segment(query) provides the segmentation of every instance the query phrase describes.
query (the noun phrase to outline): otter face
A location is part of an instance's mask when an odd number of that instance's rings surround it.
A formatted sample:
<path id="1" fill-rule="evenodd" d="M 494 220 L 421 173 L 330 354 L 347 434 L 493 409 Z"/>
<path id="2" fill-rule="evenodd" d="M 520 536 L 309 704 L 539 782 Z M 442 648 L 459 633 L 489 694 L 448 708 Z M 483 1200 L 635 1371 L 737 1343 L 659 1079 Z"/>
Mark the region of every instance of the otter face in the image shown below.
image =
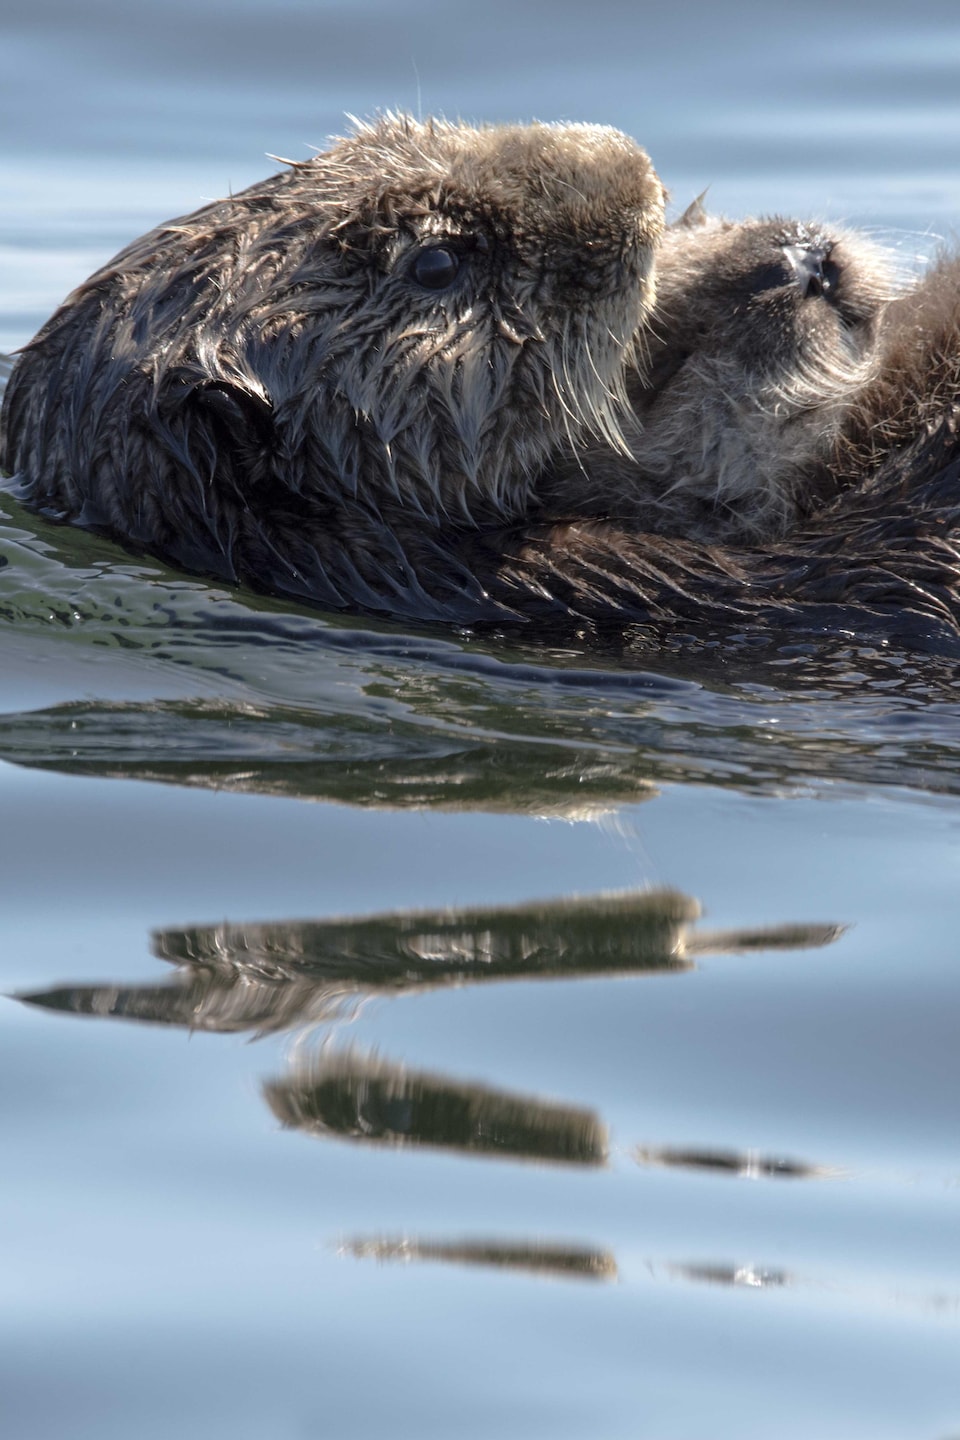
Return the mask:
<path id="1" fill-rule="evenodd" d="M 264 183 L 155 230 L 132 245 L 71 296 L 23 355 L 7 391 L 2 461 L 35 504 L 99 521 L 148 547 L 183 554 L 170 535 L 192 525 L 200 547 L 231 553 L 238 509 L 255 493 L 294 494 L 375 514 L 403 510 L 435 522 L 521 515 L 534 477 L 552 451 L 590 431 L 616 446 L 625 354 L 653 304 L 652 257 L 663 227 L 663 192 L 645 152 L 608 127 L 535 125 L 483 129 L 389 115 Z"/>
<path id="2" fill-rule="evenodd" d="M 783 384 L 788 390 L 800 371 L 820 374 L 813 391 L 824 388 L 821 367 L 857 365 L 871 349 L 880 312 L 897 291 L 890 259 L 861 235 L 778 218 L 733 224 L 718 222 L 672 228 L 662 249 L 663 278 L 652 352 L 663 384 L 689 360 L 725 358 L 735 362 L 751 378 L 744 388 L 751 391 L 757 383 Z M 654 392 L 659 386 L 653 377 L 649 386 L 639 388 L 632 397 L 642 403 L 643 388 Z"/>
<path id="3" fill-rule="evenodd" d="M 776 538 L 819 497 L 828 482 L 824 472 L 852 404 L 875 375 L 879 361 L 878 328 L 882 313 L 899 288 L 891 258 L 857 234 L 778 218 L 767 220 L 683 222 L 667 231 L 658 258 L 658 303 L 648 331 L 639 339 L 646 367 L 628 386 L 639 432 L 630 436 L 632 462 L 597 451 L 582 461 L 592 504 L 645 527 L 711 541 Z M 564 489 L 572 491 L 576 480 L 570 467 Z"/>

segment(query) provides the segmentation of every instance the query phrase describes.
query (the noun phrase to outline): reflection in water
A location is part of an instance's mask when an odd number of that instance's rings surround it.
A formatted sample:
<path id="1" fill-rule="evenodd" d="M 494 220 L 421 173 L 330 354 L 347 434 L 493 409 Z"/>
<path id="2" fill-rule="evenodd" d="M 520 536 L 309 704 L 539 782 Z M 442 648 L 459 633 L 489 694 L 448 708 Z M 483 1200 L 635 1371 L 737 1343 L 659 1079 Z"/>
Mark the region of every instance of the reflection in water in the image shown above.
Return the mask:
<path id="1" fill-rule="evenodd" d="M 218 1032 L 277 1031 L 342 1017 L 365 997 L 477 982 L 651 974 L 691 970 L 693 955 L 824 946 L 838 938 L 843 926 L 810 924 L 691 934 L 688 927 L 700 914 L 696 900 L 665 890 L 569 899 L 507 907 L 389 914 L 354 919 L 215 926 L 155 932 L 151 942 L 154 955 L 179 967 L 171 983 L 147 986 L 69 986 L 18 995 L 23 1002 L 76 1014 L 118 1017 Z"/>
<path id="2" fill-rule="evenodd" d="M 261 1034 L 340 1019 L 358 997 L 342 985 L 322 983 L 309 975 L 257 973 L 253 966 L 194 963 L 184 963 L 172 981 L 155 985 L 70 985 L 14 996 L 29 1005 L 72 1014 L 125 1019 L 219 1033 L 253 1032 Z"/>
<path id="3" fill-rule="evenodd" d="M 728 1150 L 637 1147 L 633 1156 L 643 1165 L 686 1169 L 749 1178 L 821 1179 L 837 1175 L 835 1170 L 782 1157 L 765 1155 L 753 1150 L 738 1151 Z"/>
<path id="4" fill-rule="evenodd" d="M 210 695 L 185 699 L 81 700 L 0 715 L 0 760 L 37 770 L 344 803 L 367 809 L 466 811 L 591 819 L 653 797 L 661 785 L 701 780 L 715 786 L 768 795 L 838 779 L 960 793 L 960 722 L 955 663 L 942 676 L 929 656 L 923 671 L 858 654 L 837 658 L 835 674 L 793 672 L 801 657 L 782 658 L 756 683 L 757 654 L 738 683 L 724 648 L 724 669 L 714 677 L 692 662 L 698 684 L 614 668 L 575 672 L 563 667 L 563 656 L 541 655 L 539 666 L 494 662 L 476 650 L 460 653 L 453 642 L 394 641 L 394 655 L 366 628 L 331 630 L 319 618 L 258 615 L 264 596 L 222 601 L 238 612 L 233 630 L 197 609 L 202 599 L 181 579 L 147 617 L 139 615 L 147 580 L 109 570 L 93 555 L 83 587 L 98 594 L 78 601 L 75 570 L 70 594 L 56 600 L 57 574 L 47 574 L 51 559 L 5 542 L 0 509 L 0 623 L 12 626 L 42 653 L 54 643 L 96 648 L 98 662 L 124 645 L 122 667 L 133 668 L 137 651 L 182 665 L 201 687 L 241 686 L 247 699 Z M 26 593 L 3 594 L 29 567 L 41 569 Z M 123 601 L 126 588 L 132 613 L 104 614 Z M 51 636 L 50 617 L 55 609 L 60 626 Z M 609 664 L 630 664 L 619 654 Z"/>
<path id="5" fill-rule="evenodd" d="M 695 1282 L 754 1289 L 783 1288 L 794 1284 L 794 1278 L 786 1271 L 750 1265 L 718 1264 L 670 1264 L 664 1268 L 671 1276 Z"/>
<path id="6" fill-rule="evenodd" d="M 662 1272 L 671 1278 L 694 1283 L 751 1289 L 801 1288 L 852 1302 L 861 1310 L 867 1306 L 873 1311 L 882 1306 L 919 1311 L 929 1316 L 954 1318 L 960 1311 L 960 1295 L 942 1292 L 908 1293 L 901 1290 L 883 1290 L 819 1279 L 776 1268 L 724 1262 L 650 1264 L 649 1271 L 654 1274 Z"/>
<path id="7" fill-rule="evenodd" d="M 365 808 L 508 813 L 589 820 L 656 795 L 645 758 L 632 745 L 604 745 L 576 736 L 559 745 L 551 735 L 490 735 L 448 717 L 477 708 L 445 696 L 445 716 L 408 719 L 400 710 L 395 687 L 372 675 L 360 694 L 357 715 L 341 710 L 328 714 L 276 704 L 240 703 L 219 698 L 142 701 L 77 701 L 42 710 L 0 715 L 0 758 L 28 768 L 341 803 Z M 375 715 L 382 688 L 396 713 L 385 727 Z"/>
<path id="8" fill-rule="evenodd" d="M 396 1147 L 432 1146 L 469 1154 L 593 1166 L 605 1165 L 608 1151 L 607 1131 L 594 1112 L 495 1090 L 484 1085 L 408 1070 L 405 1066 L 351 1050 L 322 1052 L 307 1062 L 297 1063 L 286 1078 L 265 1084 L 264 1093 L 271 1110 L 284 1126 L 321 1136 L 332 1136 Z"/>
<path id="9" fill-rule="evenodd" d="M 68 986 L 18 996 L 25 1003 L 75 1014 L 116 1017 L 218 1032 L 279 1031 L 347 1017 L 364 998 L 480 982 L 669 973 L 690 970 L 694 954 L 825 945 L 837 938 L 843 927 L 827 925 L 786 926 L 691 935 L 688 929 L 700 912 L 693 898 L 662 890 L 460 911 L 398 913 L 354 919 L 162 930 L 153 936 L 153 953 L 177 966 L 177 975 L 165 986 Z M 607 1163 L 607 1130 L 592 1111 L 507 1093 L 485 1085 L 411 1071 L 401 1065 L 348 1050 L 326 1050 L 295 1062 L 287 1076 L 263 1086 L 268 1105 L 286 1128 L 397 1147 L 431 1146 L 458 1152 L 594 1166 Z M 682 1164 L 758 1173 L 814 1173 L 813 1167 L 709 1152 L 639 1151 L 645 1163 Z"/>
<path id="10" fill-rule="evenodd" d="M 95 659 L 113 697 L 78 699 L 69 681 L 54 688 L 64 703 L 30 709 L 15 687 L 0 721 L 0 758 L 22 766 L 64 773 L 150 780 L 197 787 L 331 800 L 369 808 L 421 808 L 589 817 L 640 801 L 660 785 L 695 781 L 769 796 L 838 780 L 960 793 L 956 662 L 925 656 L 923 665 L 845 633 L 820 636 L 814 645 L 758 627 L 719 640 L 688 626 L 652 651 L 639 626 L 622 635 L 589 633 L 553 646 L 541 636 L 400 632 L 386 622 L 311 613 L 253 593 L 226 590 L 133 557 L 94 533 L 49 523 L 0 493 L 0 627 L 54 670 Z M 142 664 L 150 665 L 149 698 L 129 698 L 142 692 Z"/>
<path id="11" fill-rule="evenodd" d="M 561 1245 L 529 1241 L 512 1243 L 496 1240 L 465 1240 L 451 1242 L 405 1238 L 355 1238 L 344 1241 L 340 1247 L 341 1253 L 361 1258 L 373 1258 L 379 1261 L 428 1261 L 496 1268 L 530 1273 L 551 1278 L 611 1281 L 618 1275 L 615 1259 L 609 1252 L 571 1244 Z"/>
<path id="12" fill-rule="evenodd" d="M 419 1240 L 405 1236 L 399 1238 L 361 1237 L 344 1240 L 338 1248 L 342 1254 L 385 1261 L 433 1261 L 511 1269 L 561 1278 L 612 1280 L 619 1278 L 618 1266 L 612 1253 L 578 1245 L 560 1245 L 529 1242 Z M 779 1268 L 748 1263 L 720 1262 L 650 1262 L 643 1266 L 648 1276 L 655 1280 L 662 1276 L 691 1284 L 750 1290 L 800 1289 L 854 1304 L 857 1308 L 882 1306 L 918 1311 L 932 1318 L 954 1318 L 960 1311 L 960 1296 L 939 1292 L 909 1294 L 819 1280 Z"/>

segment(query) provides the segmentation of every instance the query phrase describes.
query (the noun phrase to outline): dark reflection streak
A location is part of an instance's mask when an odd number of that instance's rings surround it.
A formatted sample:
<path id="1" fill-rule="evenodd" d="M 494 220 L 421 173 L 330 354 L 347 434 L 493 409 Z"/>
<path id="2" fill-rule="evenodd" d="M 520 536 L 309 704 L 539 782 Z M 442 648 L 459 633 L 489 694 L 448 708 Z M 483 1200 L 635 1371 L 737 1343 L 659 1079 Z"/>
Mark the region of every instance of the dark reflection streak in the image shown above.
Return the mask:
<path id="1" fill-rule="evenodd" d="M 791 950 L 817 948 L 830 944 L 844 934 L 848 926 L 840 924 L 788 924 L 760 928 L 755 930 L 707 931 L 686 938 L 685 952 L 688 956 L 712 954 L 742 954 L 768 949 Z"/>
<path id="2" fill-rule="evenodd" d="M 701 1283 L 756 1289 L 784 1288 L 795 1283 L 794 1278 L 786 1271 L 764 1268 L 751 1265 L 716 1264 L 670 1264 L 665 1267 L 668 1274 L 675 1277 Z"/>
<path id="3" fill-rule="evenodd" d="M 752 1179 L 768 1178 L 787 1179 L 817 1179 L 834 1178 L 840 1173 L 835 1170 L 777 1156 L 768 1156 L 752 1150 L 739 1151 L 723 1150 L 638 1147 L 634 1152 L 635 1159 L 642 1165 L 687 1169 Z"/>
<path id="4" fill-rule="evenodd" d="M 691 968 L 685 958 L 687 925 L 700 914 L 697 902 L 675 891 L 628 891 L 584 898 L 574 897 L 509 906 L 433 911 L 395 912 L 367 917 L 257 925 L 230 925 L 155 932 L 152 946 L 157 957 L 179 965 L 202 963 L 225 969 L 235 965 L 255 973 L 288 973 L 375 990 L 409 989 L 492 980 L 544 978 Z"/>
<path id="5" fill-rule="evenodd" d="M 356 919 L 217 926 L 155 932 L 152 942 L 154 955 L 179 967 L 173 984 L 148 986 L 78 985 L 18 994 L 22 1002 L 75 1014 L 116 1017 L 222 1033 L 249 1031 L 261 1034 L 344 1018 L 366 997 L 506 980 L 571 979 L 682 972 L 693 968 L 690 955 L 820 947 L 834 942 L 844 929 L 835 925 L 792 925 L 691 936 L 688 928 L 700 912 L 695 900 L 666 889 L 458 911 L 395 913 Z"/>
<path id="6" fill-rule="evenodd" d="M 39 992 L 19 993 L 11 997 L 28 1005 L 81 1016 L 129 1020 L 201 1032 L 225 1034 L 252 1032 L 257 1036 L 302 1026 L 346 1019 L 364 997 L 342 985 L 321 985 L 309 978 L 248 976 L 240 972 L 228 976 L 201 966 L 185 967 L 170 983 L 160 986 L 62 986 Z"/>
<path id="7" fill-rule="evenodd" d="M 532 1241 L 510 1242 L 495 1240 L 465 1240 L 454 1242 L 409 1238 L 368 1237 L 346 1239 L 339 1247 L 340 1253 L 362 1259 L 372 1258 L 382 1262 L 430 1261 L 519 1271 L 554 1279 L 571 1279 L 610 1282 L 618 1277 L 616 1261 L 609 1252 L 576 1245 L 558 1245 Z"/>
<path id="8" fill-rule="evenodd" d="M 322 1052 L 309 1061 L 298 1063 L 284 1079 L 265 1083 L 262 1093 L 282 1126 L 322 1137 L 336 1137 L 398 1148 L 426 1146 L 467 1154 L 591 1166 L 605 1166 L 608 1153 L 608 1133 L 594 1112 L 493 1089 L 485 1085 L 409 1070 L 405 1066 L 352 1050 Z"/>
<path id="9" fill-rule="evenodd" d="M 897 1290 L 883 1290 L 814 1279 L 776 1268 L 726 1262 L 658 1263 L 650 1262 L 648 1268 L 651 1275 L 664 1274 L 670 1278 L 695 1283 L 750 1289 L 770 1289 L 801 1288 L 839 1297 L 849 1297 L 859 1306 L 888 1304 L 898 1309 L 905 1308 L 940 1317 L 954 1318 L 960 1311 L 960 1295 L 934 1292 L 912 1294 Z"/>
<path id="10" fill-rule="evenodd" d="M 475 727 L 453 726 L 431 712 L 429 727 L 398 713 L 387 728 L 371 713 L 309 711 L 288 705 L 239 704 L 218 698 L 191 701 L 71 702 L 47 710 L 0 716 L 0 756 L 9 762 L 44 771 L 338 802 L 363 808 L 460 812 L 464 810 L 584 819 L 648 799 L 657 793 L 634 746 L 586 736 L 561 737 L 546 732 L 514 738 Z M 366 702 L 374 700 L 372 683 L 365 687 Z"/>

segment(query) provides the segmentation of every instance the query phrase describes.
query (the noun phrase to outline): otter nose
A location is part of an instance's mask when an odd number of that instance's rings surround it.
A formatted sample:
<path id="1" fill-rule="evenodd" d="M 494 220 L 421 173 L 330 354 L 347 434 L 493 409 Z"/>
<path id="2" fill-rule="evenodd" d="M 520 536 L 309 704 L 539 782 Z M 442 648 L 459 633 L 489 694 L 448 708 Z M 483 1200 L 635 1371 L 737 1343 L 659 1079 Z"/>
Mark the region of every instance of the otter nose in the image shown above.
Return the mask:
<path id="1" fill-rule="evenodd" d="M 830 253 L 826 247 L 808 246 L 787 246 L 783 247 L 785 255 L 793 268 L 796 280 L 804 299 L 823 295 L 831 286 L 824 273 L 824 263 Z"/>

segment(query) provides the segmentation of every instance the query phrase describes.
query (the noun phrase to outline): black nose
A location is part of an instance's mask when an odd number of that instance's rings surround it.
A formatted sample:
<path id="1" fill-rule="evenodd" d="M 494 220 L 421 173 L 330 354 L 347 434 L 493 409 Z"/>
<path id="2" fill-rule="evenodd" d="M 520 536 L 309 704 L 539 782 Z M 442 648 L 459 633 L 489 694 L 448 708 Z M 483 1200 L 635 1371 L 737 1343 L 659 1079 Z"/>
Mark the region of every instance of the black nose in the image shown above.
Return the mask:
<path id="1" fill-rule="evenodd" d="M 795 277 L 803 298 L 812 298 L 826 294 L 831 289 L 831 282 L 824 270 L 824 265 L 829 255 L 829 248 L 814 246 L 787 245 L 782 248 L 794 271 Z"/>

